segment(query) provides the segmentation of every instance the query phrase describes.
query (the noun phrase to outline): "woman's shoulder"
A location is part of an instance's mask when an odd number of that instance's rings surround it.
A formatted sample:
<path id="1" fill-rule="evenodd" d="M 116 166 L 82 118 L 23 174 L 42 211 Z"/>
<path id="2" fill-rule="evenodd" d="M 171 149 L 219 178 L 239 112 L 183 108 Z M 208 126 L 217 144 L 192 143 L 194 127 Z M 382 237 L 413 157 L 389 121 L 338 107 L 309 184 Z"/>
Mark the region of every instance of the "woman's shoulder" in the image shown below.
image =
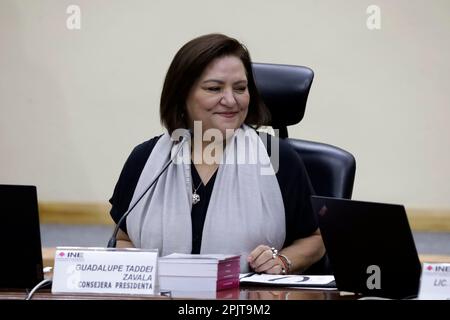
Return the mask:
<path id="1" fill-rule="evenodd" d="M 153 150 L 154 147 L 162 135 L 159 135 L 152 138 L 141 143 L 134 147 L 133 152 L 138 153 L 142 153 L 147 152 Z"/>
<path id="2" fill-rule="evenodd" d="M 123 209 L 128 206 L 141 173 L 149 156 L 158 140 L 162 136 L 157 136 L 135 146 L 124 164 L 114 191 L 113 197 L 110 200 L 111 203 Z M 126 206 L 122 208 L 121 205 Z"/>
<path id="3" fill-rule="evenodd" d="M 141 160 L 145 160 L 145 162 L 151 153 L 157 142 L 162 135 L 159 135 L 141 143 L 134 147 L 129 157 L 129 160 L 134 160 L 136 161 Z"/>

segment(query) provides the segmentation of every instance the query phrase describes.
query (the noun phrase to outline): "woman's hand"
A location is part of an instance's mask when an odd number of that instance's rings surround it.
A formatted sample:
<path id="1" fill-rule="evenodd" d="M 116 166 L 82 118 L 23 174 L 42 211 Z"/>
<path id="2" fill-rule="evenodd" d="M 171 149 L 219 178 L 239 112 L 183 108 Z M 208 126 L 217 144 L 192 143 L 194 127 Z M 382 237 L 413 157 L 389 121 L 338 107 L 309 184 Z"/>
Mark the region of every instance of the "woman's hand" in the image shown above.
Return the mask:
<path id="1" fill-rule="evenodd" d="M 134 246 L 127 234 L 120 229 L 119 230 L 116 239 L 117 239 L 116 246 L 116 248 L 134 248 Z"/>
<path id="2" fill-rule="evenodd" d="M 254 249 L 247 258 L 247 260 L 250 266 L 254 271 L 259 273 L 278 274 L 282 274 L 284 269 L 283 263 L 278 256 L 278 251 L 266 245 L 260 245 Z"/>
<path id="3" fill-rule="evenodd" d="M 325 252 L 325 249 L 319 229 L 318 229 L 309 236 L 295 240 L 288 246 L 284 247 L 280 253 L 285 257 L 278 256 L 278 252 L 274 252 L 275 250 L 266 245 L 260 245 L 250 253 L 247 259 L 252 269 L 256 272 L 274 274 L 284 274 L 284 272 L 293 274 L 302 273 L 314 263 L 324 256 Z"/>

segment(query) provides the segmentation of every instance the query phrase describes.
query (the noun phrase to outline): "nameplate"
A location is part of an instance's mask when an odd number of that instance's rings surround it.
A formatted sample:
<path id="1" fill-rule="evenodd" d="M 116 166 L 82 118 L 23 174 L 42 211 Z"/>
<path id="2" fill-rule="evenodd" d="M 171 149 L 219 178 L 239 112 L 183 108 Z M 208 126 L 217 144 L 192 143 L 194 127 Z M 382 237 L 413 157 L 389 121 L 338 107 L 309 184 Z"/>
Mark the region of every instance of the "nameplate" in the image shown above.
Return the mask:
<path id="1" fill-rule="evenodd" d="M 101 248 L 57 247 L 55 255 L 55 259 L 52 288 L 52 293 L 92 293 L 115 294 L 150 295 L 155 294 L 156 278 L 156 270 L 158 253 L 157 250 Z"/>
<path id="2" fill-rule="evenodd" d="M 423 265 L 422 272 L 420 288 L 418 299 L 423 300 L 450 300 L 450 263 L 424 263 Z"/>

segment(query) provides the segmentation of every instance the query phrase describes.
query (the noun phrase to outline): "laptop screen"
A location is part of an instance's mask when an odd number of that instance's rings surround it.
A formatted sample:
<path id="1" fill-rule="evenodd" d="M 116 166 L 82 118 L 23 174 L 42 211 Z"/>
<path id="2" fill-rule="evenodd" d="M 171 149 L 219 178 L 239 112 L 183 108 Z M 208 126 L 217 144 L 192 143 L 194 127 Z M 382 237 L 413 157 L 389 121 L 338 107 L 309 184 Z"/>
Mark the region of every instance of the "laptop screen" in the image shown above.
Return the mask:
<path id="1" fill-rule="evenodd" d="M 312 196 L 312 205 L 318 216 L 322 236 L 334 274 L 337 286 L 339 290 L 362 293 L 366 295 L 396 298 L 415 297 L 418 292 L 421 268 L 414 241 L 407 217 L 405 209 L 402 205 L 356 201 L 334 198 Z"/>
<path id="2" fill-rule="evenodd" d="M 42 252 L 40 234 L 37 194 L 35 186 L 0 185 L 0 210 L 1 218 L 0 223 L 1 227 L 0 238 L 0 242 L 2 245 L 2 263 L 0 263 L 0 288 L 32 288 L 43 279 Z"/>

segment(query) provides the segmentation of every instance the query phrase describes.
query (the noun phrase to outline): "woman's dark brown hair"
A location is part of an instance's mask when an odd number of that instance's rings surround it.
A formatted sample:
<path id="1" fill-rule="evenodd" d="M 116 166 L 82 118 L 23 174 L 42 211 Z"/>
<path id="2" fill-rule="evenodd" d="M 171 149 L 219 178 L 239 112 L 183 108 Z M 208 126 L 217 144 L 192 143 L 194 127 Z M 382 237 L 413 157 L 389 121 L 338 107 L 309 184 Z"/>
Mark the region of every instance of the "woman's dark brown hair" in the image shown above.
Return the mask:
<path id="1" fill-rule="evenodd" d="M 206 68 L 214 59 L 225 56 L 236 56 L 241 60 L 246 70 L 250 99 L 248 113 L 244 123 L 251 125 L 260 126 L 268 123 L 270 119 L 270 113 L 260 97 L 254 80 L 250 56 L 246 48 L 237 40 L 221 34 L 208 34 L 194 39 L 185 44 L 176 54 L 170 66 L 165 79 L 160 102 L 160 112 L 161 122 L 167 129 L 170 135 L 175 129 L 182 128 L 188 128 L 185 103 L 191 88 Z"/>

